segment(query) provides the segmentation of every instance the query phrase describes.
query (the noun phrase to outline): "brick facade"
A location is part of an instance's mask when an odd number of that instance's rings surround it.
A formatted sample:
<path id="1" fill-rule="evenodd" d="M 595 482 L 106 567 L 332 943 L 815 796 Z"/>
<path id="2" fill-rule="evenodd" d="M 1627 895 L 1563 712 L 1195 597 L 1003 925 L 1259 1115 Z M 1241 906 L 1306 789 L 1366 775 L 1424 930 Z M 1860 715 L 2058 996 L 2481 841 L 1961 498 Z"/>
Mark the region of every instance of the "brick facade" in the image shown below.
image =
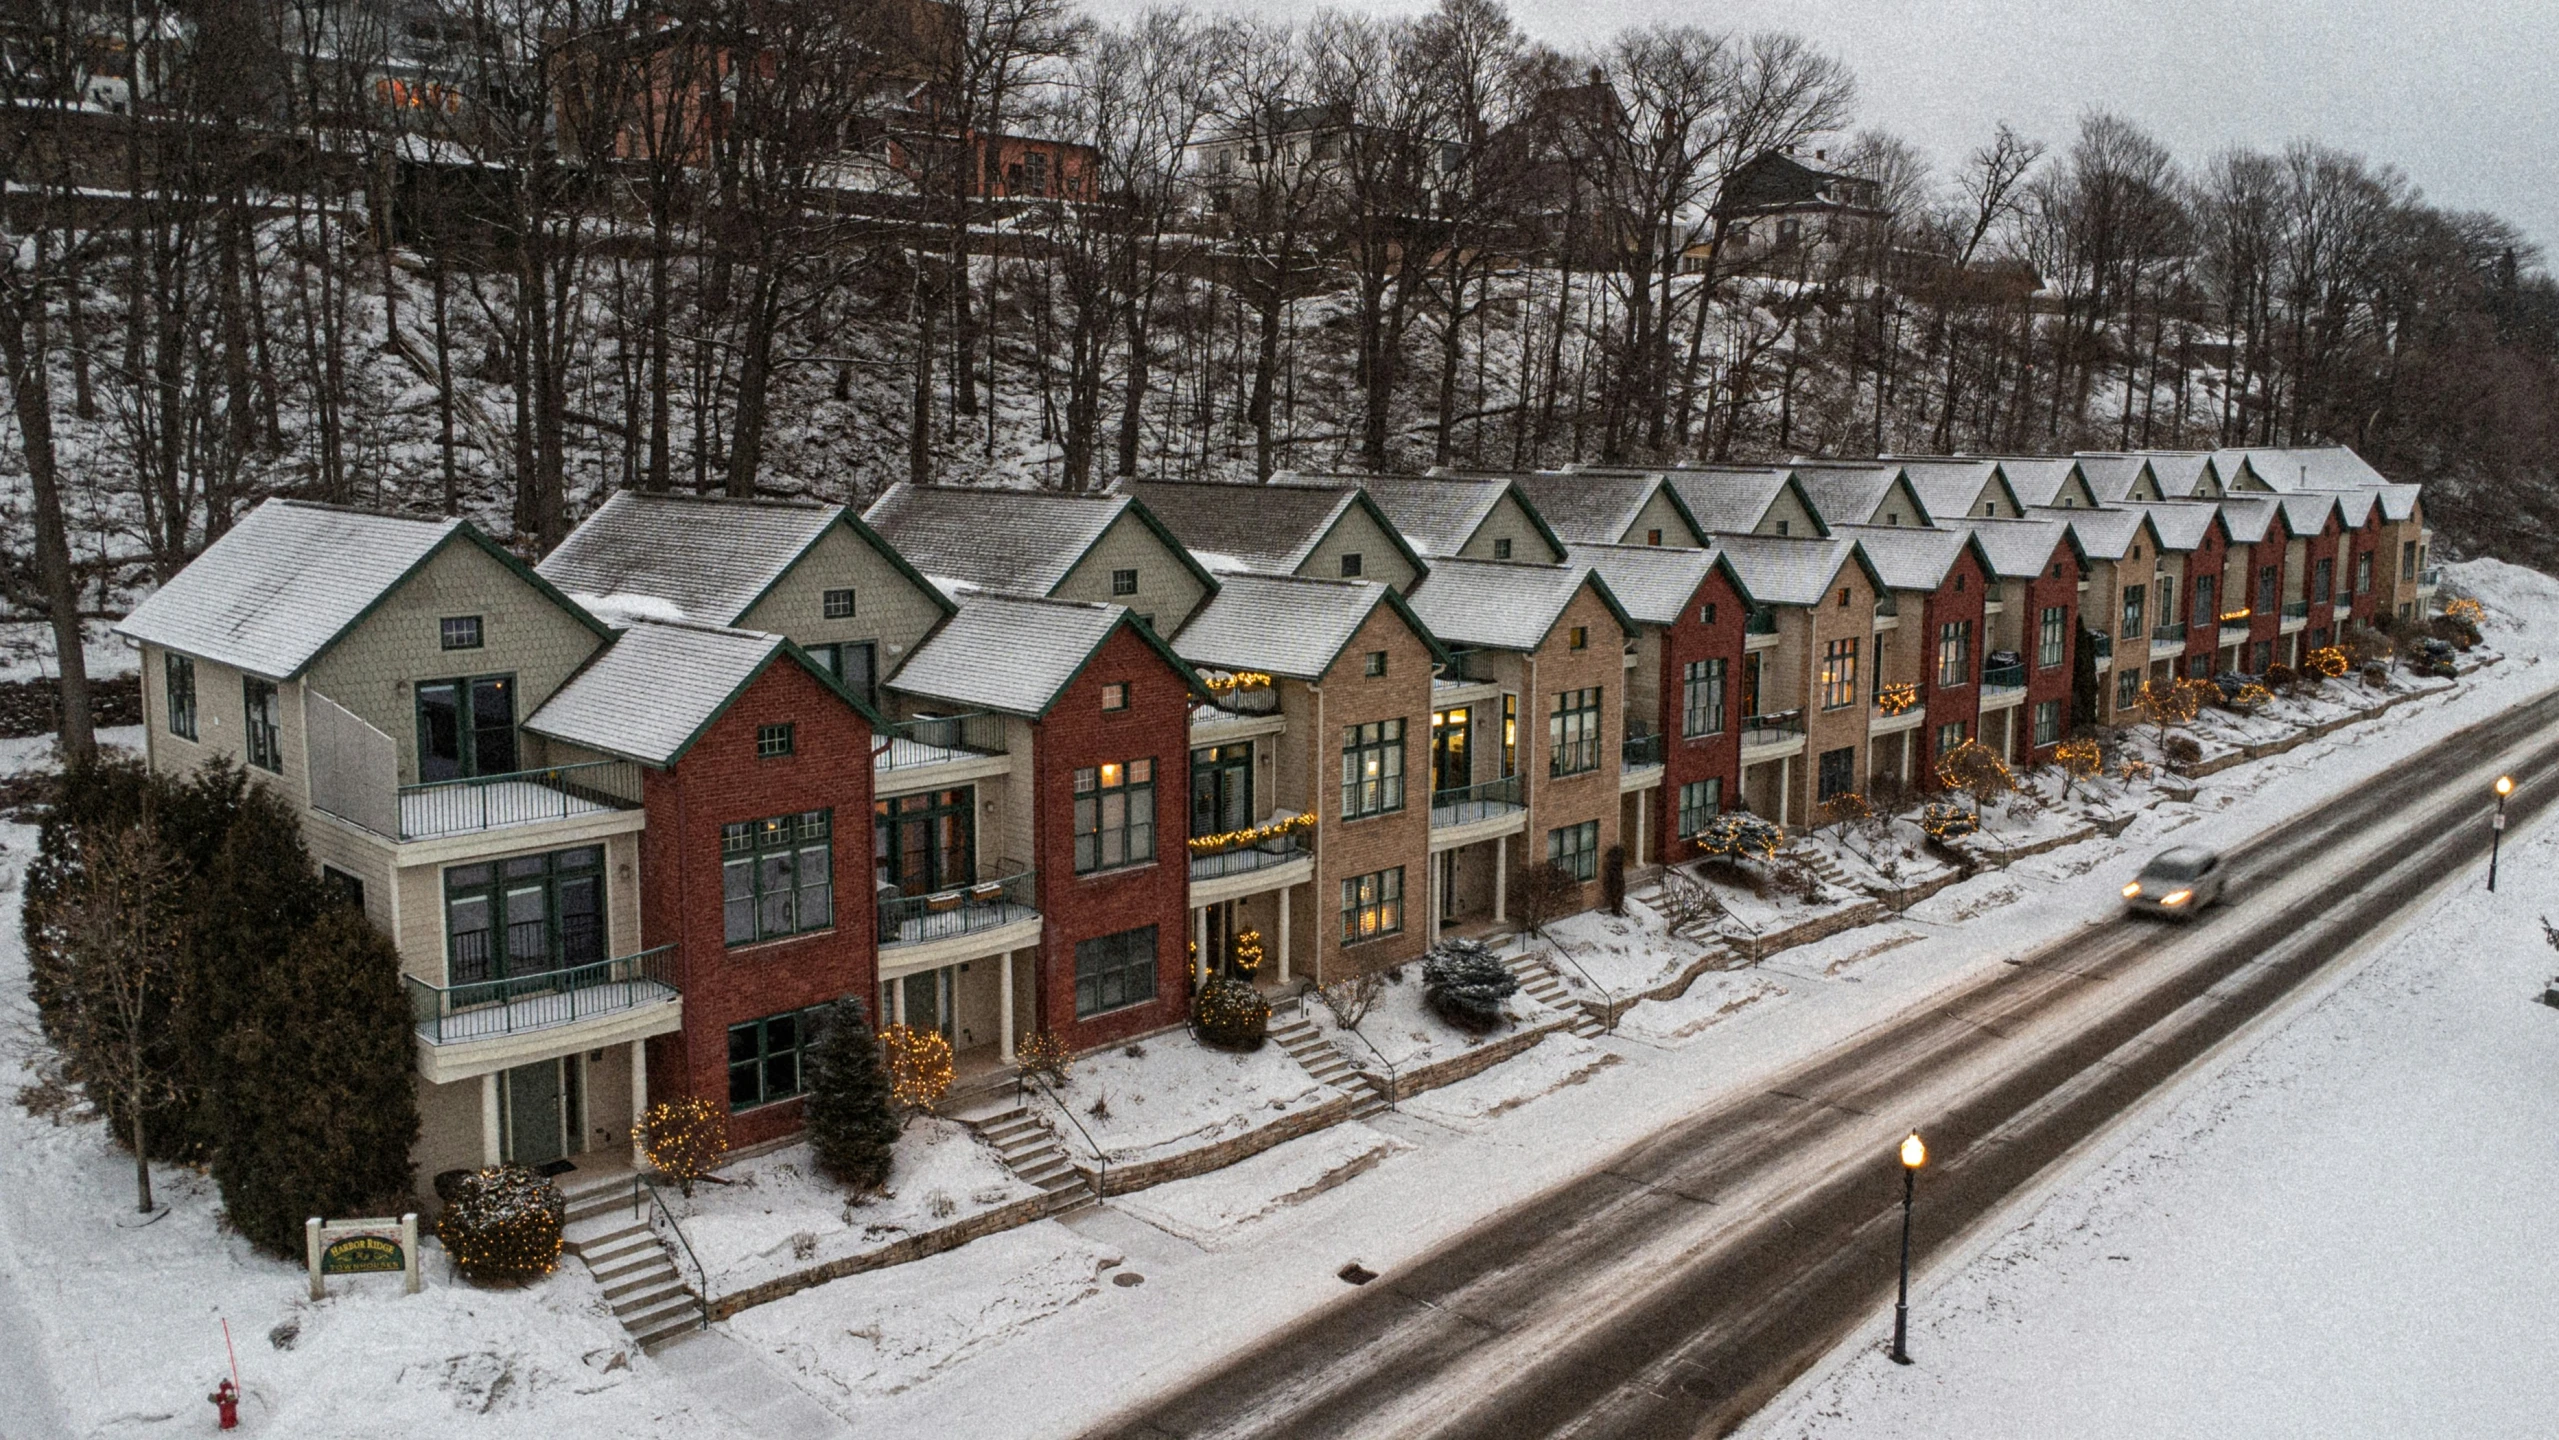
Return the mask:
<path id="1" fill-rule="evenodd" d="M 2242 603 L 2221 592 L 2228 568 L 2229 538 L 2225 525 L 2216 517 L 2186 560 L 2184 609 L 2190 616 L 2186 648 L 2179 659 L 2177 678 L 2186 678 L 2200 659 L 2208 676 L 2217 663 L 2214 658 L 2219 646 L 2219 614 Z M 2216 590 L 2209 604 L 2197 604 L 2197 581 L 2203 577 L 2212 577 Z"/>
<path id="2" fill-rule="evenodd" d="M 1711 569 L 1675 622 L 1658 633 L 1660 667 L 1657 733 L 1664 737 L 1664 772 L 1660 784 L 1640 797 L 1640 803 L 1652 807 L 1647 826 L 1649 855 L 1630 858 L 1630 863 L 1669 863 L 1682 857 L 1675 848 L 1679 797 L 1682 786 L 1709 779 L 1721 779 L 1725 809 L 1741 804 L 1739 741 L 1741 723 L 1740 684 L 1748 609 L 1722 568 Z M 1714 658 L 1725 661 L 1724 724 L 1712 733 L 1691 737 L 1685 734 L 1685 669 L 1689 663 Z M 1710 611 L 1715 618 L 1710 625 L 1703 617 Z"/>
<path id="3" fill-rule="evenodd" d="M 2085 566 L 2066 533 L 2036 578 L 2022 587 L 2025 599 L 2023 656 L 2026 664 L 2027 695 L 2018 729 L 2014 759 L 2023 765 L 2049 762 L 2059 741 L 2069 735 L 2076 652 L 2079 645 L 2079 585 Z M 2045 665 L 2041 641 L 2043 612 L 2055 606 L 2063 610 L 2062 647 L 2058 664 Z M 2060 709 L 2055 741 L 2041 746 L 2035 744 L 2035 716 L 2039 706 L 2058 701 Z"/>
<path id="4" fill-rule="evenodd" d="M 1529 818 L 1524 833 L 1508 841 L 1512 875 L 1548 862 L 1551 831 L 1596 821 L 1598 856 L 1620 843 L 1619 775 L 1624 731 L 1625 629 L 1591 586 L 1585 584 L 1566 606 L 1538 649 L 1527 656 L 1519 701 L 1520 763 Z M 1550 718 L 1558 695 L 1592 686 L 1601 690 L 1599 765 L 1594 769 L 1562 777 L 1552 775 Z M 1599 903 L 1597 868 L 1572 909 L 1586 909 Z M 1585 648 L 1573 650 L 1569 638 L 1577 628 L 1587 634 Z"/>
<path id="5" fill-rule="evenodd" d="M 1317 816 L 1315 879 L 1291 897 L 1293 946 L 1314 960 L 1310 974 L 1320 983 L 1409 961 L 1426 949 L 1428 932 L 1430 803 L 1432 788 L 1432 653 L 1421 637 L 1393 607 L 1380 603 L 1309 695 L 1308 723 L 1299 728 L 1309 806 Z M 1389 719 L 1404 720 L 1404 798 L 1400 809 L 1352 820 L 1342 819 L 1342 733 L 1347 727 Z M 1403 869 L 1401 929 L 1347 945 L 1343 941 L 1341 894 L 1343 880 L 1398 868 Z M 1366 656 L 1383 650 L 1387 658 L 1384 676 L 1365 675 Z"/>
<path id="6" fill-rule="evenodd" d="M 1988 640 L 1985 610 L 1988 576 L 1977 549 L 1969 544 L 1960 551 L 1945 581 L 1928 597 L 1924 609 L 1926 625 L 1920 672 L 1921 699 L 1926 711 L 1921 737 L 1914 749 L 1918 781 L 1924 788 L 1937 789 L 1933 767 L 1939 751 L 1937 738 L 1946 724 L 1963 723 L 1967 735 L 1978 738 L 1980 693 L 1978 679 Z M 1938 672 L 1939 648 L 1945 625 L 1969 624 L 1972 639 L 1966 666 L 1959 684 L 1940 685 Z"/>
<path id="7" fill-rule="evenodd" d="M 1808 611 L 1808 649 L 1803 661 L 1807 681 L 1804 707 L 1806 746 L 1801 762 L 1794 769 L 1788 812 L 1797 828 L 1812 825 L 1818 804 L 1822 756 L 1843 749 L 1851 751 L 1847 789 L 1862 786 L 1869 771 L 1866 748 L 1871 701 L 1876 592 L 1871 576 L 1852 558 L 1833 576 L 1822 601 Z M 1853 642 L 1858 661 L 1843 704 L 1826 705 L 1822 683 L 1824 660 L 1829 645 Z"/>

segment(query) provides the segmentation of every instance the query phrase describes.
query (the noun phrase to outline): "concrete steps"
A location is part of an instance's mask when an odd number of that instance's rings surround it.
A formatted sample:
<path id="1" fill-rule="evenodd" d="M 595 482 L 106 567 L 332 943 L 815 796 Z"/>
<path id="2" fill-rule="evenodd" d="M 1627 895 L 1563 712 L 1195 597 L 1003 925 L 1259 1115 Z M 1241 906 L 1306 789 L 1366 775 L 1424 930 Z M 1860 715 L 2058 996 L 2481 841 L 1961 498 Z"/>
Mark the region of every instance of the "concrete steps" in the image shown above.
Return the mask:
<path id="1" fill-rule="evenodd" d="M 1047 1196 L 1046 1213 L 1054 1216 L 1095 1204 L 1089 1183 L 1076 1171 L 1052 1132 L 1027 1109 L 1018 1105 L 969 1122 L 997 1153 L 1011 1173 L 1040 1189 Z"/>
<path id="2" fill-rule="evenodd" d="M 1325 1040 L 1301 1007 L 1272 1014 L 1268 1035 L 1315 1079 L 1358 1098 L 1352 1113 L 1353 1118 L 1363 1118 L 1388 1108 L 1384 1096 L 1340 1050 Z"/>
<path id="3" fill-rule="evenodd" d="M 1515 952 L 1502 958 L 1525 994 L 1550 1008 L 1577 1016 L 1568 1027 L 1573 1034 L 1587 1038 L 1605 1034 L 1606 1026 L 1604 1019 L 1570 995 L 1553 966 L 1540 955 Z"/>
<path id="4" fill-rule="evenodd" d="M 563 1232 L 564 1249 L 578 1256 L 596 1280 L 612 1310 L 644 1350 L 652 1350 L 700 1326 L 701 1298 L 685 1283 L 670 1252 L 648 1223 L 648 1204 L 644 1197 L 634 1215 L 632 1175 L 625 1171 L 586 1178 L 565 1177 L 561 1187 L 568 1204 L 569 1221 Z"/>

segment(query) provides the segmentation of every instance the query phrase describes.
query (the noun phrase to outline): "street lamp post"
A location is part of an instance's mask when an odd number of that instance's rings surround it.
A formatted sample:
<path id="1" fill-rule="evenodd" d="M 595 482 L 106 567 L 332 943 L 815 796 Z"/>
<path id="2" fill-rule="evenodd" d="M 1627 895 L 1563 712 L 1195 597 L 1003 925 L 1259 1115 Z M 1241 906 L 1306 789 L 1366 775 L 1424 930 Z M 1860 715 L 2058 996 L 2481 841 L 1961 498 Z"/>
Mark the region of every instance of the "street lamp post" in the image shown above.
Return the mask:
<path id="1" fill-rule="evenodd" d="M 1915 1176 L 1926 1161 L 1926 1149 L 1921 1138 L 1914 1131 L 1902 1142 L 1899 1153 L 1905 1177 L 1899 1285 L 1891 1359 L 1895 1363 L 1905 1365 L 1912 1363 L 1906 1349 L 1909 1261 L 1912 1208 L 1915 1196 Z"/>
<path id="2" fill-rule="evenodd" d="M 2490 893 L 2495 892 L 2498 863 L 2502 834 L 2506 822 L 2505 811 L 2506 800 L 2515 786 L 2511 776 L 2500 776 L 2494 787 L 2497 799 L 2497 809 L 2492 820 L 2492 852 L 2487 888 Z"/>

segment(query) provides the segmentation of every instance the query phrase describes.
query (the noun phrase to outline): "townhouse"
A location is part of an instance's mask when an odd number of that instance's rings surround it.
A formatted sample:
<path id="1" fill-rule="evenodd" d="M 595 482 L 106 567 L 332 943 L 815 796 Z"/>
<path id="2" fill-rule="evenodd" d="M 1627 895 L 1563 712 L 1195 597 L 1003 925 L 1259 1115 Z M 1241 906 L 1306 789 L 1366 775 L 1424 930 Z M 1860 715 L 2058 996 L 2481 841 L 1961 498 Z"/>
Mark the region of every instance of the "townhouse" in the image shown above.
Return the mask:
<path id="1" fill-rule="evenodd" d="M 1983 605 L 1985 646 L 1979 678 L 1979 719 L 1973 736 L 2015 764 L 2043 763 L 2068 732 L 2078 626 L 2079 585 L 2085 564 L 2070 526 L 2058 519 L 1968 519 L 1962 523 L 1973 532 L 1989 562 L 1990 581 Z"/>
<path id="2" fill-rule="evenodd" d="M 1425 572 L 1424 562 L 1366 491 L 1355 485 L 1252 485 L 1213 482 L 1129 481 L 1118 488 L 1150 512 L 1200 564 L 1215 574 L 1249 571 L 1314 578 L 1370 579 L 1407 594 Z"/>
<path id="3" fill-rule="evenodd" d="M 1635 628 L 1624 663 L 1624 729 L 1618 783 L 1624 798 L 1619 824 L 1632 865 L 1651 866 L 1683 858 L 1678 842 L 1697 835 L 1740 791 L 1740 717 L 1734 706 L 1753 601 L 1724 555 L 1709 550 L 1641 545 L 1575 544 L 1570 563 L 1589 566 L 1619 601 Z"/>
<path id="4" fill-rule="evenodd" d="M 1982 647 L 1991 562 L 1978 537 L 1965 527 L 1923 529 L 1888 526 L 1845 527 L 1836 533 L 1857 543 L 1885 589 L 1876 614 L 1867 775 L 1888 785 L 1929 786 L 1935 760 L 1976 733 L 1980 716 Z"/>
<path id="5" fill-rule="evenodd" d="M 1740 795 L 1746 809 L 1789 826 L 1807 823 L 1821 800 L 1859 788 L 1867 768 L 1861 756 L 1869 740 L 1861 656 L 1872 644 L 1879 599 L 1888 592 L 1862 548 L 1852 539 L 1761 535 L 1719 535 L 1719 549 L 1754 604 L 1748 617 L 1738 686 Z"/>

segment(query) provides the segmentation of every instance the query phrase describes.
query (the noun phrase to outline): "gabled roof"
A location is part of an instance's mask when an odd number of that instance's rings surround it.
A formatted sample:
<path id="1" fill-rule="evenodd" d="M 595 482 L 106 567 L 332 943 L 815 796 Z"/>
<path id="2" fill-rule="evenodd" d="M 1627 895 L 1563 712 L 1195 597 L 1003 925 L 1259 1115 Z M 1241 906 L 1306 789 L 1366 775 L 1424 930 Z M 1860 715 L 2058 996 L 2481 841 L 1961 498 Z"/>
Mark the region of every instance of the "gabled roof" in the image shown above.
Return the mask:
<path id="1" fill-rule="evenodd" d="M 1737 573 L 1719 551 L 1642 545 L 1590 544 L 1571 546 L 1570 563 L 1589 566 L 1603 580 L 1631 618 L 1643 625 L 1666 626 L 1677 622 L 1708 575 L 1720 570 L 1745 604 L 1755 603 Z"/>
<path id="2" fill-rule="evenodd" d="M 2143 478 L 2151 469 L 2149 458 L 2136 454 L 2090 453 L 2084 452 L 2077 456 L 2080 471 L 2100 505 L 2110 505 L 2130 499 Z M 2151 475 L 2151 484 L 2157 485 L 2156 475 Z"/>
<path id="3" fill-rule="evenodd" d="M 1664 477 L 1702 529 L 1714 536 L 1751 535 L 1781 493 L 1791 490 L 1823 534 L 1828 530 L 1817 505 L 1789 467 L 1703 466 L 1667 470 Z"/>
<path id="4" fill-rule="evenodd" d="M 2332 492 L 2339 506 L 2341 524 L 2350 529 L 2359 529 L 2371 523 L 2379 508 L 2382 496 L 2378 489 L 2360 489 L 2347 491 Z"/>
<path id="5" fill-rule="evenodd" d="M 2022 504 L 1995 461 L 1978 457 L 1905 457 L 1896 461 L 1938 524 L 1973 515 L 1982 490 L 1995 485 L 2002 491 L 2000 503 L 2004 513 Z"/>
<path id="6" fill-rule="evenodd" d="M 1891 462 L 1853 462 L 1829 463 L 1798 462 L 1790 468 L 1826 528 L 1870 524 L 1903 474 L 1901 465 Z M 1912 523 L 1923 526 L 1933 524 L 1925 498 L 1912 488 L 1921 510 Z"/>
<path id="7" fill-rule="evenodd" d="M 1015 489 L 899 483 L 884 493 L 862 518 L 924 574 L 1014 595 L 1047 595 L 1054 591 L 1100 539 L 1122 516 L 1134 514 L 1212 594 L 1218 582 L 1147 508 L 1125 494 L 1069 495 Z"/>
<path id="8" fill-rule="evenodd" d="M 604 611 L 644 613 L 643 605 L 615 603 L 624 600 L 669 602 L 682 617 L 717 626 L 735 624 L 840 522 L 878 553 L 947 613 L 951 604 L 890 545 L 843 506 L 780 500 L 749 500 L 624 490 L 613 495 L 536 568 L 546 579 Z"/>
<path id="9" fill-rule="evenodd" d="M 1294 572 L 1349 510 L 1368 512 L 1406 561 L 1418 571 L 1428 568 L 1374 500 L 1356 485 L 1273 485 L 1188 481 L 1126 481 L 1118 489 L 1141 502 L 1206 569 L 1222 574 L 1239 570 L 1285 574 Z"/>
<path id="10" fill-rule="evenodd" d="M 2382 486 L 2377 493 L 2384 518 L 2394 522 L 2413 519 L 2420 504 L 2420 486 L 2413 484 L 2394 484 Z"/>
<path id="11" fill-rule="evenodd" d="M 2213 453 L 2206 451 L 2138 451 L 2148 462 L 2165 498 L 2172 500 L 2212 497 L 2219 490 L 2227 488 L 2227 479 L 2216 469 Z"/>
<path id="12" fill-rule="evenodd" d="M 2324 528 L 2331 514 L 2339 509 L 2335 494 L 2297 491 L 2283 494 L 2277 497 L 2289 531 L 2296 536 L 2315 536 Z"/>
<path id="13" fill-rule="evenodd" d="M 2243 447 L 2214 451 L 2212 457 L 2225 482 L 2237 486 L 2243 471 L 2250 481 L 2276 491 L 2364 489 L 2384 485 L 2390 482 L 2350 447 L 2340 445 L 2315 447 Z"/>
<path id="14" fill-rule="evenodd" d="M 2162 545 L 2172 552 L 2191 552 L 2203 543 L 2213 528 L 2220 527 L 2228 537 L 2228 528 L 2222 519 L 2219 504 L 2210 501 L 2166 500 L 2136 506 L 2149 517 Z"/>
<path id="15" fill-rule="evenodd" d="M 2002 456 L 1996 463 L 2012 494 L 2025 508 L 2055 506 L 2065 488 L 2079 472 L 2076 458 L 2068 456 Z"/>
<path id="16" fill-rule="evenodd" d="M 1719 549 L 1758 605 L 1803 607 L 1821 603 L 1828 597 L 1832 581 L 1844 566 L 1853 562 L 1864 568 L 1879 588 L 1890 588 L 1856 541 L 1843 537 L 1791 537 L 1733 535 L 1719 539 Z"/>
<path id="17" fill-rule="evenodd" d="M 1585 585 L 1590 586 L 1629 634 L 1636 624 L 1605 582 L 1588 564 L 1575 562 L 1553 565 L 1450 559 L 1439 562 L 1410 598 L 1413 610 L 1433 634 L 1452 647 L 1532 651 L 1542 644 L 1567 607 Z"/>
<path id="18" fill-rule="evenodd" d="M 574 675 L 524 722 L 524 728 L 537 734 L 655 766 L 675 765 L 735 699 L 777 661 L 797 664 L 876 728 L 881 718 L 796 645 L 779 635 L 704 624 L 638 621 Z"/>
<path id="19" fill-rule="evenodd" d="M 295 500 L 270 499 L 253 510 L 114 627 L 121 634 L 276 680 L 296 678 L 449 543 L 473 544 L 603 638 L 611 631 L 466 520 L 407 517 Z"/>
<path id="20" fill-rule="evenodd" d="M 1225 587 L 1192 619 L 1173 648 L 1186 660 L 1199 667 L 1256 671 L 1302 680 L 1321 680 L 1379 605 L 1389 606 L 1407 622 L 1443 664 L 1448 659 L 1445 649 L 1393 587 L 1372 581 L 1316 579 L 1240 572 L 1229 576 Z"/>
<path id="21" fill-rule="evenodd" d="M 1657 472 L 1611 471 L 1544 472 L 1517 477 L 1517 484 L 1529 499 L 1532 507 L 1567 544 L 1614 544 L 1624 538 L 1656 494 L 1664 494 L 1689 532 L 1683 543 L 1698 547 L 1708 543 L 1705 531 L 1676 490 Z"/>
<path id="22" fill-rule="evenodd" d="M 2282 508 L 2275 497 L 2263 494 L 2245 495 L 2233 493 L 2220 498 L 2218 504 L 2224 525 L 2234 543 L 2254 543 L 2264 540 L 2282 524 Z"/>
<path id="23" fill-rule="evenodd" d="M 2154 551 L 2167 548 L 2144 509 L 2112 506 L 2098 509 L 2041 508 L 2030 511 L 2029 518 L 2060 521 L 2070 527 L 2085 557 L 2116 561 L 2127 557 L 2135 539 L 2147 535 Z"/>
<path id="24" fill-rule="evenodd" d="M 1535 529 L 1559 556 L 1565 547 L 1523 491 L 1508 477 L 1390 476 L 1282 473 L 1273 477 L 1272 485 L 1312 485 L 1324 488 L 1353 483 L 1367 492 L 1413 549 L 1426 556 L 1453 556 L 1473 536 L 1506 495 L 1515 497 Z"/>
<path id="25" fill-rule="evenodd" d="M 972 594 L 962 599 L 957 613 L 917 647 L 889 683 L 889 688 L 908 696 L 1037 719 L 1044 717 L 1060 695 L 1112 635 L 1125 626 L 1154 648 L 1195 693 L 1206 694 L 1193 668 L 1123 606 L 1010 595 Z"/>
<path id="26" fill-rule="evenodd" d="M 1971 530 L 1960 527 L 1923 529 L 1887 526 L 1843 527 L 1836 536 L 1854 541 L 1885 588 L 1892 590 L 1932 592 L 1944 585 L 1958 558 L 1969 547 L 1980 556 L 1986 573 L 1992 571 L 1991 559 Z"/>
<path id="27" fill-rule="evenodd" d="M 1970 528 L 1980 541 L 1992 565 L 1992 573 L 1999 579 L 2029 579 L 2043 574 L 2056 548 L 2067 544 L 2081 561 L 2086 558 L 2068 524 L 2058 519 L 2014 519 L 1977 517 L 1960 523 Z"/>

